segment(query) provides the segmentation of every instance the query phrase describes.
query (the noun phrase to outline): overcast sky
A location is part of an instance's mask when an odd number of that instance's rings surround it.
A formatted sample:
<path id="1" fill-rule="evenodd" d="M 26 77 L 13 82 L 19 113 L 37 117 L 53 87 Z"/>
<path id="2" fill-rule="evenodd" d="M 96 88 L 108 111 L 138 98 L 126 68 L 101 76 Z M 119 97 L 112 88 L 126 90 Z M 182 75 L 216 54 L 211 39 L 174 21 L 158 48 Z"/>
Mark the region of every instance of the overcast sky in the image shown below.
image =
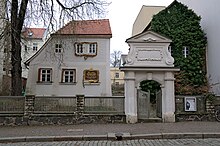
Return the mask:
<path id="1" fill-rule="evenodd" d="M 113 50 L 118 50 L 122 51 L 123 54 L 127 54 L 129 49 L 127 44 L 125 42 L 126 39 L 130 37 L 131 37 L 132 30 L 132 26 L 140 10 L 143 5 L 158 6 L 168 6 L 174 0 L 108 0 L 112 2 L 110 6 L 109 7 L 108 14 L 107 18 L 110 19 L 110 23 L 112 31 L 111 48 L 111 52 L 115 51 Z"/>

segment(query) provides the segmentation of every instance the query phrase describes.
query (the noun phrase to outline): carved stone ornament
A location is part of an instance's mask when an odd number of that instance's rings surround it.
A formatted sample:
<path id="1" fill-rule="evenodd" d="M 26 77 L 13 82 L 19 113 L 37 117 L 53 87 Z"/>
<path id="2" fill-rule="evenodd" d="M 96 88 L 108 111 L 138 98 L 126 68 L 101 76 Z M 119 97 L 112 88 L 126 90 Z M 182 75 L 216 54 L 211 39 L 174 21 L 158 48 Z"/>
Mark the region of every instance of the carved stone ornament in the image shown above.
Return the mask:
<path id="1" fill-rule="evenodd" d="M 130 65 L 131 65 L 135 62 L 130 58 L 129 57 L 127 58 L 126 59 L 126 63 Z"/>
<path id="2" fill-rule="evenodd" d="M 167 52 L 167 57 L 165 61 L 167 65 L 173 65 L 174 61 L 174 59 L 171 55 L 171 54 L 167 49 L 166 54 Z"/>

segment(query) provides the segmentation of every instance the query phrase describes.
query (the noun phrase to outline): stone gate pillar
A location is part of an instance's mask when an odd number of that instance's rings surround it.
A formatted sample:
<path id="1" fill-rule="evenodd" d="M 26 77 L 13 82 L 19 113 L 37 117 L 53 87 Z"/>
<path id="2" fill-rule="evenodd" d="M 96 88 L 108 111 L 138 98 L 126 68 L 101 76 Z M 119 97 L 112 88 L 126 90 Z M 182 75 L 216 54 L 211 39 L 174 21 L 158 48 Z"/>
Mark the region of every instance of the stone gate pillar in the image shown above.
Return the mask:
<path id="1" fill-rule="evenodd" d="M 162 113 L 163 122 L 175 122 L 175 104 L 174 83 L 175 78 L 174 77 L 174 73 L 172 72 L 166 72 L 165 75 L 164 83 L 165 87 L 164 89 L 165 95 L 163 96 L 162 103 L 163 108 Z"/>
<path id="2" fill-rule="evenodd" d="M 137 121 L 137 100 L 136 96 L 135 79 L 135 73 L 131 71 L 127 72 L 125 72 L 125 106 L 126 122 L 129 123 L 136 123 Z"/>

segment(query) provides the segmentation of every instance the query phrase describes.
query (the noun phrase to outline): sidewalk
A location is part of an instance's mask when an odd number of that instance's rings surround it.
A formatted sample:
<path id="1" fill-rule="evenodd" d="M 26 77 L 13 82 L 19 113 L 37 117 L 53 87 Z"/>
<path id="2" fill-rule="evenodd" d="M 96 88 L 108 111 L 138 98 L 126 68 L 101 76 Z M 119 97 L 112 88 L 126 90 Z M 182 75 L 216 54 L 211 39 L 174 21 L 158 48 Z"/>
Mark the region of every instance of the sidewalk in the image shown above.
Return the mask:
<path id="1" fill-rule="evenodd" d="M 0 143 L 2 142 L 39 141 L 55 141 L 78 140 L 110 140 L 133 139 L 156 139 L 179 138 L 220 138 L 220 122 L 178 122 L 174 123 L 148 123 L 126 124 L 90 124 L 74 125 L 52 126 L 47 125 L 43 126 L 0 126 Z"/>

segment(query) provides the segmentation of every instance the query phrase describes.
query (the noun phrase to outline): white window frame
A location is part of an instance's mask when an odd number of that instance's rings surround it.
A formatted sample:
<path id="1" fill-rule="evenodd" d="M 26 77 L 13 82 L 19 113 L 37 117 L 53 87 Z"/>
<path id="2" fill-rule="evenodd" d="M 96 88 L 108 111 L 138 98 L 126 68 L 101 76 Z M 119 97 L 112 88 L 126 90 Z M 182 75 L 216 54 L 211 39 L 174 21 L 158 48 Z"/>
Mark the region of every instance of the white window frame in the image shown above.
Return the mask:
<path id="1" fill-rule="evenodd" d="M 39 74 L 39 80 L 38 78 L 39 82 L 46 83 L 51 83 L 52 81 L 52 68 L 40 68 L 39 71 L 38 76 Z"/>
<path id="2" fill-rule="evenodd" d="M 189 47 L 185 46 L 184 46 L 182 51 L 184 58 L 187 58 L 189 55 Z"/>
<path id="3" fill-rule="evenodd" d="M 65 83 L 76 83 L 76 69 L 62 69 L 62 80 L 61 78 L 62 81 L 60 82 Z M 72 76 L 72 81 L 71 79 Z M 71 73 L 72 71 L 72 75 Z"/>
<path id="4" fill-rule="evenodd" d="M 79 42 L 75 43 L 75 54 L 78 56 L 95 56 L 97 55 L 97 51 L 98 47 L 97 42 L 82 42 L 78 43 Z"/>
<path id="5" fill-rule="evenodd" d="M 88 54 L 95 55 L 97 52 L 97 43 L 90 43 L 89 45 Z"/>

